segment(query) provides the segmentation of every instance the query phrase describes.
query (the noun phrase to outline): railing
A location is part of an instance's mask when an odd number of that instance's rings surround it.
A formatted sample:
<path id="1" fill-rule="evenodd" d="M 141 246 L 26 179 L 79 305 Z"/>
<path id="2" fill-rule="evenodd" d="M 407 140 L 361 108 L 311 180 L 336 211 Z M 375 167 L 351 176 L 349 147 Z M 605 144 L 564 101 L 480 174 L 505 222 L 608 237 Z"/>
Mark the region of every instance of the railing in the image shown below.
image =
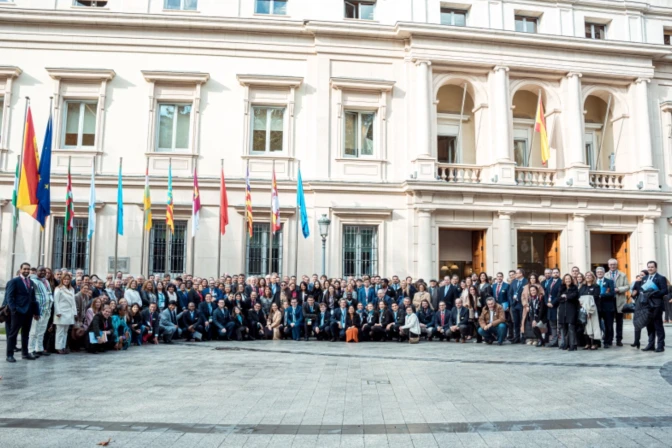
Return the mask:
<path id="1" fill-rule="evenodd" d="M 590 184 L 593 188 L 600 189 L 620 190 L 624 188 L 624 184 L 625 174 L 608 171 L 590 171 Z"/>
<path id="2" fill-rule="evenodd" d="M 453 183 L 462 183 L 473 184 L 481 182 L 481 177 L 482 167 L 474 165 L 456 164 L 443 164 L 439 163 L 437 166 L 437 176 L 442 180 Z"/>
<path id="3" fill-rule="evenodd" d="M 515 167 L 516 177 L 516 181 L 517 185 L 550 187 L 554 186 L 556 181 L 556 170 L 551 169 L 528 167 Z"/>

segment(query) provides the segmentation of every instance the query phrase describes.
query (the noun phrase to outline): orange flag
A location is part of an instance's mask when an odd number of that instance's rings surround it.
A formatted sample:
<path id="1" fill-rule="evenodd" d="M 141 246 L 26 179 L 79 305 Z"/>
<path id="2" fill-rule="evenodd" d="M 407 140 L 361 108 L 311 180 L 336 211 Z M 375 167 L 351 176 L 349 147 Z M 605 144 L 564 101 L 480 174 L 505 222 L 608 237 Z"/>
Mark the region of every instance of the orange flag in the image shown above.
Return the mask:
<path id="1" fill-rule="evenodd" d="M 541 160 L 543 165 L 546 166 L 550 157 L 550 149 L 548 140 L 546 124 L 544 112 L 541 95 L 540 94 L 535 124 L 535 131 L 539 133 L 540 135 Z"/>

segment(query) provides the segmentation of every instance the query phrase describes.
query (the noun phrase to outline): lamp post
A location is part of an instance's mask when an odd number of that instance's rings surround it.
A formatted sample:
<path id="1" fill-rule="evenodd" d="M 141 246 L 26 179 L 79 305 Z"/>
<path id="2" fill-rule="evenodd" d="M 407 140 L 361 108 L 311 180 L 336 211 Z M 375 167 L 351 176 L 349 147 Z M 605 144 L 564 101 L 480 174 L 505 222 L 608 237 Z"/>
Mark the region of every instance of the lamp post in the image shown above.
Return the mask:
<path id="1" fill-rule="evenodd" d="M 326 241 L 328 236 L 329 228 L 331 221 L 324 213 L 321 218 L 318 220 L 319 230 L 322 240 L 322 275 L 326 275 Z"/>

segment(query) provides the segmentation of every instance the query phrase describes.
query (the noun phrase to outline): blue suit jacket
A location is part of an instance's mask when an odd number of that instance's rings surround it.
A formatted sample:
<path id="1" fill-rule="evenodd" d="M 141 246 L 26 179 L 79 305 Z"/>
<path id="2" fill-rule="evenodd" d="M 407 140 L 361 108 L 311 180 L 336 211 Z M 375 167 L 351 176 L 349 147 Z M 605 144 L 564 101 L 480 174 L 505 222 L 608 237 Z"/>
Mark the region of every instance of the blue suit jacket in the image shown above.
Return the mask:
<path id="1" fill-rule="evenodd" d="M 375 288 L 372 286 L 369 287 L 368 296 L 364 287 L 361 287 L 358 291 L 358 299 L 359 303 L 363 303 L 365 307 L 370 303 L 375 303 L 377 299 L 376 300 L 376 295 Z"/>
<path id="2" fill-rule="evenodd" d="M 652 302 L 654 306 L 661 306 L 664 296 L 668 294 L 667 282 L 666 278 L 659 273 L 656 273 L 653 282 L 658 288 L 659 290 L 648 293 L 646 293 Z M 648 281 L 650 276 L 648 274 L 641 282 L 642 288 Z"/>
<path id="3" fill-rule="evenodd" d="M 288 307 L 285 311 L 285 320 L 287 325 L 294 323 L 297 327 L 298 326 L 302 325 L 304 320 L 303 312 L 301 307 L 297 305 L 296 309 L 294 314 L 292 311 L 292 306 Z"/>
<path id="4" fill-rule="evenodd" d="M 551 289 L 551 285 L 553 282 L 553 278 L 544 281 L 544 289 L 545 297 L 544 299 L 546 303 L 551 302 L 552 306 L 547 308 L 547 315 L 548 319 L 553 321 L 557 320 L 557 310 L 559 306 L 559 300 L 560 290 L 562 283 L 562 279 L 558 278 L 553 287 Z"/>
<path id="5" fill-rule="evenodd" d="M 6 286 L 5 298 L 5 302 L 9 307 L 11 311 L 26 314 L 39 315 L 40 313 L 39 306 L 36 299 L 35 287 L 32 282 L 28 279 L 29 287 L 27 288 L 21 277 L 15 277 L 8 282 Z"/>
<path id="6" fill-rule="evenodd" d="M 502 282 L 502 285 L 498 295 L 497 292 L 497 284 L 496 282 L 492 284 L 493 295 L 497 303 L 501 305 L 505 302 L 508 302 L 508 293 L 510 285 L 506 282 Z"/>
<path id="7" fill-rule="evenodd" d="M 521 306 L 522 306 L 522 294 L 525 284 L 527 286 L 528 280 L 524 278 L 521 280 L 513 280 L 508 291 L 508 299 L 510 307 L 514 307 L 514 302 Z M 517 295 L 517 303 L 514 297 L 514 295 Z"/>

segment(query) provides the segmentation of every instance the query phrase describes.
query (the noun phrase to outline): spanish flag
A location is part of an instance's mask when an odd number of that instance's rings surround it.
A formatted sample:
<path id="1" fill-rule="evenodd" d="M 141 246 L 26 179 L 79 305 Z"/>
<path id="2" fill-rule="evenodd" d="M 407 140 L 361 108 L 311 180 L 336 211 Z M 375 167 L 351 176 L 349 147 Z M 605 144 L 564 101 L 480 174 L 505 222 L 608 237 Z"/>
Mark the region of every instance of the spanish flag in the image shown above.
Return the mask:
<path id="1" fill-rule="evenodd" d="M 535 125 L 535 131 L 539 133 L 540 135 L 541 160 L 543 165 L 546 166 L 550 157 L 550 149 L 548 140 L 546 124 L 544 112 L 541 95 L 539 95 L 539 101 L 536 118 Z"/>
<path id="2" fill-rule="evenodd" d="M 246 179 L 246 194 L 245 198 L 246 206 L 246 216 L 248 234 L 251 239 L 253 235 L 253 214 L 252 205 L 251 190 L 249 172 L 249 164 L 247 168 Z"/>
<path id="3" fill-rule="evenodd" d="M 174 206 L 173 199 L 172 176 L 172 161 L 169 162 L 168 183 L 167 205 L 166 214 L 166 224 L 174 234 Z"/>
<path id="4" fill-rule="evenodd" d="M 37 220 L 37 209 L 38 203 L 37 192 L 39 180 L 38 167 L 38 163 L 37 142 L 33 122 L 31 109 L 28 106 L 24 131 L 24 144 L 22 162 L 17 201 L 17 208 L 27 213 Z"/>

